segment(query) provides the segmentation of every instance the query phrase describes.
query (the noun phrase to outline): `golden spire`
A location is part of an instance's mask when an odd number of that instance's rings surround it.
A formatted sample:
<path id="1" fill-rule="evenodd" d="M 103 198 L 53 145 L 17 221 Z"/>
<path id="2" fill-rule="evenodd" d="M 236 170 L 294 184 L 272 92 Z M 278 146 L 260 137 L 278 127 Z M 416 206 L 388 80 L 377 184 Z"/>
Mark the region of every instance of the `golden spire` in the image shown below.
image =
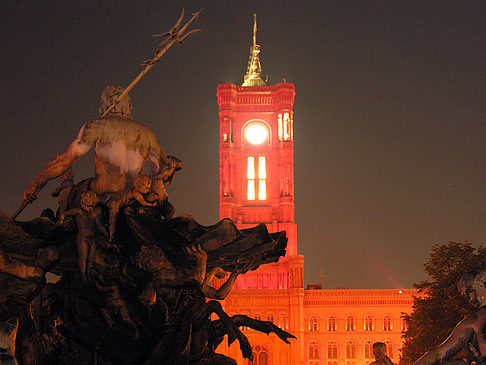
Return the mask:
<path id="1" fill-rule="evenodd" d="M 262 74 L 261 66 L 259 58 L 260 46 L 256 44 L 256 35 L 257 29 L 256 14 L 254 14 L 253 40 L 253 44 L 250 48 L 250 56 L 246 72 L 242 86 L 258 86 L 267 85 L 267 81 L 268 77 Z"/>

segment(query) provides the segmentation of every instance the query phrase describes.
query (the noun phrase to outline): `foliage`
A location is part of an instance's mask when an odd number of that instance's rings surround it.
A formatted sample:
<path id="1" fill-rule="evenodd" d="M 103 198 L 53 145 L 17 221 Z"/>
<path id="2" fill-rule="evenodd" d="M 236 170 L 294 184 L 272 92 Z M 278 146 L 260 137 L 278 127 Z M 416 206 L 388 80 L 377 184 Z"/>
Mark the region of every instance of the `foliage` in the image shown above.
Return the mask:
<path id="1" fill-rule="evenodd" d="M 474 312 L 475 308 L 466 301 L 457 290 L 457 283 L 462 275 L 468 271 L 477 270 L 486 268 L 486 249 L 481 246 L 477 248 L 472 247 L 472 244 L 466 241 L 466 243 L 449 242 L 442 245 L 434 245 L 428 262 L 424 264 L 425 271 L 430 279 L 419 283 L 415 283 L 414 287 L 419 290 L 419 295 L 415 297 L 411 314 L 403 314 L 408 328 L 403 334 L 404 342 L 400 363 L 402 365 L 411 364 L 426 352 L 436 347 L 445 340 L 459 321 L 470 313 Z"/>

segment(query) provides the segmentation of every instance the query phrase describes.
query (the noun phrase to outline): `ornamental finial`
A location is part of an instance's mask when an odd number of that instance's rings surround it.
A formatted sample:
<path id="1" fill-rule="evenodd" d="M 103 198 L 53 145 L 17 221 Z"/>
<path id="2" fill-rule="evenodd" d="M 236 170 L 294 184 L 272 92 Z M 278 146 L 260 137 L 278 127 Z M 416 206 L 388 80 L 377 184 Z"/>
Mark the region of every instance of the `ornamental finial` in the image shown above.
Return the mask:
<path id="1" fill-rule="evenodd" d="M 253 36 L 253 46 L 257 45 L 256 44 L 256 36 L 257 28 L 256 13 L 254 13 L 254 19 Z"/>
<path id="2" fill-rule="evenodd" d="M 268 77 L 263 75 L 259 58 L 260 46 L 256 44 L 256 34 L 257 30 L 256 13 L 254 13 L 253 39 L 252 47 L 250 45 L 250 56 L 246 72 L 242 86 L 259 86 L 268 85 L 267 82 Z"/>

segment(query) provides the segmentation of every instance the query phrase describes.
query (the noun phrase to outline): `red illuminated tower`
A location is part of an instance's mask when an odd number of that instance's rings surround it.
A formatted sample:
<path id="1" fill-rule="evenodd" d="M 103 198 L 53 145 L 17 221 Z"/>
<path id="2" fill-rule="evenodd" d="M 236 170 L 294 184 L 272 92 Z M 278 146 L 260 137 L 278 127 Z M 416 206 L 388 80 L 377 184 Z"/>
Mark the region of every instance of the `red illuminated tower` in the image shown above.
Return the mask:
<path id="1" fill-rule="evenodd" d="M 297 336 L 303 335 L 303 273 L 304 257 L 297 254 L 297 227 L 294 216 L 294 174 L 293 111 L 295 88 L 292 83 L 284 82 L 273 85 L 268 84 L 267 77 L 263 76 L 259 58 L 260 46 L 256 44 L 256 17 L 250 56 L 243 84 L 239 86 L 232 84 L 220 84 L 216 90 L 219 107 L 220 135 L 219 151 L 220 155 L 220 218 L 231 218 L 241 230 L 264 222 L 270 232 L 286 231 L 288 239 L 286 256 L 277 263 L 264 265 L 257 270 L 239 276 L 232 292 L 223 304 L 228 313 L 239 313 L 266 320 L 270 320 Z M 303 343 L 295 342 L 289 348 L 286 344 L 281 350 L 250 330 L 247 334 L 254 348 L 255 356 L 266 356 L 280 364 L 301 364 L 303 360 Z M 260 303 L 273 303 L 264 309 Z M 263 308 L 266 317 L 261 317 Z M 237 350 L 233 356 L 239 356 Z"/>
<path id="2" fill-rule="evenodd" d="M 284 82 L 273 86 L 268 85 L 266 78 L 262 74 L 259 58 L 260 46 L 256 44 L 256 22 L 255 24 L 253 44 L 250 48 L 250 58 L 242 87 L 231 84 L 220 84 L 217 90 L 220 124 L 220 217 L 233 219 L 240 228 L 247 228 L 261 222 L 266 223 L 270 232 L 286 230 L 288 239 L 287 256 L 297 255 L 297 228 L 295 223 L 294 214 L 293 111 L 295 89 L 293 84 Z"/>

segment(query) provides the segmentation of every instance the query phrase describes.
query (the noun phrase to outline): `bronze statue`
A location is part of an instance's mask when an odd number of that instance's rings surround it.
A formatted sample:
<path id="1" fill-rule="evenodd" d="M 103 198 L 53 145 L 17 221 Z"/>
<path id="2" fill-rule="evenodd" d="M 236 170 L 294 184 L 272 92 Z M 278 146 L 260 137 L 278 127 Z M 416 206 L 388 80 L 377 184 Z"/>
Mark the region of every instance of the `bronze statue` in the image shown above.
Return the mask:
<path id="1" fill-rule="evenodd" d="M 393 365 L 393 363 L 390 359 L 386 354 L 386 344 L 382 342 L 377 342 L 373 344 L 373 354 L 375 358 L 375 362 L 374 360 L 370 365 Z"/>
<path id="2" fill-rule="evenodd" d="M 80 273 L 84 280 L 86 281 L 91 271 L 92 256 L 94 251 L 95 239 L 96 234 L 102 233 L 106 237 L 107 235 L 106 230 L 103 225 L 99 222 L 99 211 L 95 210 L 98 200 L 96 194 L 91 191 L 83 191 L 80 196 L 80 208 L 72 208 L 65 212 L 65 216 L 73 216 L 77 226 L 76 245 L 78 253 L 78 264 Z"/>
<path id="3" fill-rule="evenodd" d="M 98 195 L 122 191 L 131 187 L 134 177 L 138 175 L 146 161 L 150 161 L 153 175 L 157 174 L 161 168 L 168 164 L 168 160 L 162 148 L 159 144 L 154 134 L 149 128 L 132 118 L 130 98 L 127 94 L 105 117 L 91 120 L 85 123 L 79 132 L 77 137 L 66 150 L 45 165 L 30 182 L 24 193 L 24 200 L 30 202 L 36 199 L 38 193 L 48 181 L 61 175 L 94 146 L 95 150 L 95 177 L 89 188 Z M 124 89 L 118 86 L 107 86 L 102 94 L 100 110 L 101 114 L 111 106 Z"/>
<path id="4" fill-rule="evenodd" d="M 428 365 L 446 361 L 450 359 L 462 350 L 466 350 L 469 359 L 461 359 L 458 363 L 469 363 L 473 361 L 478 364 L 483 362 L 486 355 L 486 340 L 484 331 L 486 327 L 486 270 L 480 271 L 473 271 L 465 273 L 458 282 L 458 289 L 463 296 L 473 305 L 480 309 L 476 312 L 469 315 L 459 322 L 446 340 L 436 348 L 424 354 L 421 358 L 416 361 L 414 365 Z"/>

